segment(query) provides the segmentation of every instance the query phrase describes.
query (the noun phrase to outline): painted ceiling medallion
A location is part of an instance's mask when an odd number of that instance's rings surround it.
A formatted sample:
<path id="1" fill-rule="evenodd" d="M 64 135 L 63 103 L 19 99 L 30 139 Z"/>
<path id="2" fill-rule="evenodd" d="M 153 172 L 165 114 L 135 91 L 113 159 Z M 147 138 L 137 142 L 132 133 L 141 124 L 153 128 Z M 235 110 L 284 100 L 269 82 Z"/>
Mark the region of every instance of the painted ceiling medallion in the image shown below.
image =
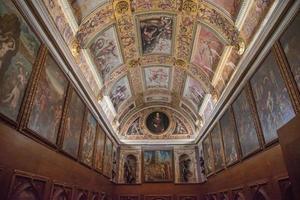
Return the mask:
<path id="1" fill-rule="evenodd" d="M 152 112 L 146 119 L 146 126 L 150 131 L 151 133 L 156 134 L 161 134 L 165 132 L 168 129 L 169 125 L 169 118 L 166 114 L 162 112 L 156 111 L 157 112 Z"/>

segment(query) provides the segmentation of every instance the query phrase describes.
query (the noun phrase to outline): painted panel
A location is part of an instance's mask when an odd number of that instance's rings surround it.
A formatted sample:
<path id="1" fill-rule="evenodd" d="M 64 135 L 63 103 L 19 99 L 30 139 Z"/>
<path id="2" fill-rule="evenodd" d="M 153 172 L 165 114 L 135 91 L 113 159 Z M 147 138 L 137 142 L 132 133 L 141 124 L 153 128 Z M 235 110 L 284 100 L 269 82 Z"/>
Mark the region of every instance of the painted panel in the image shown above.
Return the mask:
<path id="1" fill-rule="evenodd" d="M 242 2 L 242 0 L 208 0 L 206 1 L 210 2 L 216 6 L 216 7 L 221 8 L 225 10 L 234 18 L 237 16 Z"/>
<path id="2" fill-rule="evenodd" d="M 169 89 L 170 79 L 170 68 L 168 67 L 152 66 L 154 67 L 148 67 L 144 68 L 144 71 L 145 85 L 147 89 L 161 88 L 165 89 Z"/>
<path id="3" fill-rule="evenodd" d="M 278 137 L 277 133 L 277 129 L 279 128 L 293 118 L 295 115 L 288 93 L 283 80 L 281 76 L 280 72 L 274 56 L 271 52 L 266 58 L 259 69 L 252 78 L 250 82 L 252 87 L 261 124 L 263 131 L 263 135 L 266 143 L 270 142 Z"/>
<path id="4" fill-rule="evenodd" d="M 184 135 L 189 134 L 187 129 L 180 119 L 176 117 L 175 118 L 175 122 L 176 124 L 174 132 L 171 134 L 178 135 Z"/>
<path id="5" fill-rule="evenodd" d="M 212 144 L 214 155 L 215 171 L 218 171 L 224 168 L 225 167 L 224 152 L 222 140 L 221 132 L 219 124 L 217 123 L 213 129 L 211 133 L 212 143 Z"/>
<path id="6" fill-rule="evenodd" d="M 84 104 L 76 92 L 73 89 L 71 96 L 71 98 L 66 117 L 64 135 L 63 145 L 62 149 L 69 154 L 74 157 L 77 157 L 78 153 L 79 144 L 80 140 L 80 136 L 82 129 L 83 120 L 84 116 L 85 106 Z"/>
<path id="7" fill-rule="evenodd" d="M 98 72 L 100 75 L 104 80 L 108 79 L 112 71 L 119 67 L 123 62 L 123 60 L 118 41 L 116 30 L 114 26 L 111 26 L 110 28 L 104 31 L 97 35 L 95 39 L 91 44 L 89 48 L 90 53 Z"/>
<path id="8" fill-rule="evenodd" d="M 212 146 L 210 138 L 210 135 L 209 135 L 203 140 L 202 145 L 203 151 L 204 163 L 205 171 L 206 175 L 211 175 L 209 174 L 213 173 L 214 167 L 214 162 Z"/>
<path id="9" fill-rule="evenodd" d="M 123 179 L 126 184 L 133 184 L 137 182 L 137 171 L 138 167 L 137 158 L 133 155 L 129 154 L 125 159 L 123 169 L 124 167 L 124 170 Z"/>
<path id="10" fill-rule="evenodd" d="M 111 90 L 110 94 L 110 98 L 116 110 L 118 111 L 119 107 L 129 98 L 131 97 L 131 92 L 129 82 L 127 76 L 124 76 L 115 83 Z"/>
<path id="11" fill-rule="evenodd" d="M 113 145 L 111 141 L 108 137 L 106 137 L 105 144 L 104 159 L 103 163 L 107 163 L 103 166 L 103 174 L 109 177 L 110 178 L 111 178 L 112 164 L 111 160 L 112 158 Z"/>
<path id="12" fill-rule="evenodd" d="M 259 149 L 260 146 L 254 121 L 253 117 L 251 113 L 251 110 L 245 90 L 243 90 L 239 96 L 235 101 L 233 104 L 233 108 L 234 114 L 236 120 L 237 132 L 239 137 L 239 141 L 241 146 L 242 154 L 244 156 L 246 156 L 258 149 Z"/>
<path id="13" fill-rule="evenodd" d="M 0 95 L 0 112 L 15 122 L 17 119 L 18 115 L 24 95 L 26 87 L 32 71 L 32 68 L 36 60 L 40 44 L 39 40 L 31 30 L 22 16 L 16 9 L 11 1 L 0 0 L 0 88 L 1 86 Z"/>
<path id="14" fill-rule="evenodd" d="M 191 58 L 191 63 L 201 68 L 206 75 L 211 78 L 213 76 L 221 56 L 224 49 L 224 45 L 220 40 L 210 29 L 203 25 L 199 24 L 196 32 L 194 46 Z"/>
<path id="15" fill-rule="evenodd" d="M 238 159 L 237 143 L 236 136 L 237 133 L 236 132 L 235 122 L 233 116 L 232 110 L 230 109 L 226 111 L 226 112 L 221 119 L 220 122 L 221 127 L 223 136 L 224 146 L 224 152 L 225 156 L 226 164 L 229 165 L 237 161 Z"/>
<path id="16" fill-rule="evenodd" d="M 66 78 L 50 54 L 48 54 L 46 60 L 45 65 L 42 70 L 38 84 L 38 87 L 34 98 L 33 107 L 30 114 L 29 121 L 27 127 L 34 131 L 35 133 L 51 142 L 51 143 L 56 144 L 57 136 L 62 116 L 62 112 L 65 99 L 68 82 Z"/>
<path id="17" fill-rule="evenodd" d="M 85 129 L 83 133 L 83 137 L 81 155 L 81 161 L 86 164 L 90 166 L 92 165 L 93 159 L 93 154 L 95 138 L 96 134 L 97 122 L 93 116 L 90 112 L 87 112 L 86 116 Z"/>
<path id="18" fill-rule="evenodd" d="M 173 30 L 174 26 L 173 24 L 175 21 L 174 17 L 173 17 L 169 15 L 161 15 L 155 14 L 153 15 L 149 14 L 151 15 L 139 16 L 138 19 L 138 25 L 140 33 L 140 42 L 141 50 L 142 54 L 169 54 L 169 56 L 172 52 L 172 46 Z"/>
<path id="19" fill-rule="evenodd" d="M 300 91 L 300 48 L 298 44 L 300 44 L 300 38 L 298 37 L 300 33 L 300 14 L 298 14 L 292 23 L 287 30 L 282 36 L 280 39 L 283 48 L 287 58 L 293 74 L 297 83 L 298 88 Z"/>
<path id="20" fill-rule="evenodd" d="M 138 118 L 132 123 L 128 129 L 127 134 L 128 135 L 143 135 L 143 132 L 141 131 L 140 122 L 140 117 Z"/>
<path id="21" fill-rule="evenodd" d="M 183 96 L 189 100 L 193 105 L 196 111 L 197 112 L 198 112 L 201 105 L 203 101 L 205 94 L 205 93 L 200 84 L 197 80 L 194 79 L 189 76 L 188 76 L 186 80 L 185 86 L 183 94 Z"/>
<path id="22" fill-rule="evenodd" d="M 172 150 L 145 150 L 143 153 L 144 158 L 143 156 L 144 181 L 147 182 L 169 182 L 173 181 L 173 155 Z"/>
<path id="23" fill-rule="evenodd" d="M 104 148 L 105 146 L 105 138 L 106 136 L 104 130 L 99 126 L 98 125 L 97 134 L 97 139 L 95 148 L 95 168 L 100 171 L 102 171 L 103 167 Z"/>

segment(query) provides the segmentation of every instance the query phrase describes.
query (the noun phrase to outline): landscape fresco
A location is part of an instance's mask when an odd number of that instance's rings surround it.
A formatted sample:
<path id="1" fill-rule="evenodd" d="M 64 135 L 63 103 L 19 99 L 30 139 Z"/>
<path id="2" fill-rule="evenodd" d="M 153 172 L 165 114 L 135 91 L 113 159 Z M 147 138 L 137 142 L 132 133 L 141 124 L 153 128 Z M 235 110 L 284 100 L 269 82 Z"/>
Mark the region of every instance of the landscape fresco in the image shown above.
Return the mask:
<path id="1" fill-rule="evenodd" d="M 80 139 L 80 136 L 82 128 L 83 120 L 84 116 L 85 106 L 83 102 L 75 91 L 76 90 L 72 90 L 72 92 L 70 102 L 68 107 L 68 111 L 66 115 L 65 123 L 64 136 L 62 149 L 66 152 L 74 157 L 77 157 Z"/>
<path id="2" fill-rule="evenodd" d="M 148 16 L 140 16 L 139 19 L 141 47 L 142 54 L 171 54 L 172 52 L 172 44 L 173 26 L 174 20 L 172 16 L 164 15 L 155 15 L 151 16 L 147 15 Z"/>
<path id="3" fill-rule="evenodd" d="M 237 161 L 238 157 L 237 145 L 236 134 L 235 122 L 233 116 L 232 110 L 230 109 L 228 110 L 227 110 L 223 116 L 220 121 L 221 128 L 223 136 L 224 147 L 224 151 L 226 163 L 226 165 L 229 165 Z"/>
<path id="4" fill-rule="evenodd" d="M 144 178 L 144 182 L 169 182 L 173 181 L 173 155 L 172 150 L 145 150 L 143 153 L 143 164 L 144 174 L 143 172 Z"/>
<path id="5" fill-rule="evenodd" d="M 46 60 L 45 64 L 40 75 L 40 78 L 38 82 L 38 87 L 34 98 L 33 107 L 30 114 L 29 121 L 27 127 L 35 132 L 35 133 L 44 138 L 48 141 L 54 144 L 56 143 L 59 128 L 62 116 L 63 107 L 66 95 L 67 85 L 68 87 L 68 81 L 63 73 L 59 68 L 57 64 L 54 60 L 50 54 L 48 54 Z"/>
<path id="6" fill-rule="evenodd" d="M 145 85 L 147 89 L 152 88 L 156 88 L 169 89 L 170 75 L 170 68 L 168 67 L 159 67 L 153 66 L 155 67 L 148 67 L 144 68 Z"/>
<path id="7" fill-rule="evenodd" d="M 287 89 L 281 76 L 280 71 L 275 59 L 274 54 L 270 53 L 250 81 L 254 95 L 261 124 L 264 138 L 266 143 L 268 143 L 279 137 L 276 130 L 293 118 L 295 115 L 289 96 Z"/>
<path id="8" fill-rule="evenodd" d="M 105 145 L 104 155 L 103 159 L 103 163 L 107 163 L 103 166 L 103 174 L 109 177 L 110 178 L 111 178 L 112 164 L 112 157 L 113 145 L 110 139 L 106 136 Z"/>
<path id="9" fill-rule="evenodd" d="M 100 33 L 96 38 L 91 44 L 89 48 L 90 53 L 96 67 L 101 77 L 105 80 L 109 78 L 109 76 L 113 70 L 119 67 L 123 62 L 123 61 L 120 49 L 118 45 L 118 41 L 116 31 L 114 26 L 111 26 L 110 28 Z"/>
<path id="10" fill-rule="evenodd" d="M 235 19 L 238 14 L 241 4 L 243 0 L 205 0 L 212 3 L 218 7 L 222 7 L 223 8 Z"/>
<path id="11" fill-rule="evenodd" d="M 128 79 L 127 76 L 124 76 L 115 83 L 111 90 L 110 94 L 110 98 L 117 112 L 122 103 L 124 103 L 127 99 L 131 97 L 131 92 Z"/>
<path id="12" fill-rule="evenodd" d="M 188 75 L 185 85 L 185 87 L 183 95 L 186 98 L 192 103 L 196 111 L 197 112 L 198 112 L 201 105 L 203 101 L 205 94 L 205 93 L 202 88 L 200 84 L 197 80 L 194 79 L 189 76 Z"/>
<path id="13" fill-rule="evenodd" d="M 103 167 L 103 158 L 104 154 L 105 140 L 105 135 L 106 137 L 104 130 L 99 126 L 98 125 L 96 141 L 95 152 L 95 168 L 100 171 L 102 171 Z"/>
<path id="14" fill-rule="evenodd" d="M 206 175 L 209 175 L 213 173 L 214 169 L 214 163 L 213 152 L 211 143 L 210 139 L 210 135 L 209 135 L 203 140 L 202 144 L 203 152 L 204 166 Z"/>
<path id="15" fill-rule="evenodd" d="M 77 20 L 78 24 L 80 24 L 84 18 L 90 14 L 92 12 L 98 7 L 107 2 L 109 1 L 107 0 L 96 0 L 98 1 L 92 0 L 68 0 L 73 10 L 73 12 Z"/>
<path id="16" fill-rule="evenodd" d="M 300 15 L 298 12 L 298 14 L 292 23 L 280 39 L 283 48 L 287 58 L 293 74 L 299 90 L 300 90 L 300 49 L 299 45 L 300 43 L 300 39 L 298 36 L 300 33 Z"/>
<path id="17" fill-rule="evenodd" d="M 224 45 L 219 39 L 210 29 L 203 25 L 199 24 L 196 31 L 194 47 L 191 59 L 191 63 L 201 68 L 203 71 L 207 76 L 207 77 L 212 78 L 222 54 L 224 47 Z"/>
<path id="18" fill-rule="evenodd" d="M 222 139 L 220 127 L 218 123 L 217 123 L 213 129 L 211 133 L 212 143 L 212 144 L 214 155 L 215 171 L 218 171 L 224 168 L 225 166 L 224 157 L 224 153 Z"/>
<path id="19" fill-rule="evenodd" d="M 234 115 L 236 120 L 237 131 L 242 152 L 242 154 L 244 157 L 252 153 L 256 150 L 260 148 L 260 146 L 254 121 L 251 111 L 251 110 L 245 90 L 243 90 L 239 96 L 235 101 L 232 106 L 233 106 Z"/>
<path id="20" fill-rule="evenodd" d="M 86 117 L 85 128 L 83 133 L 83 137 L 81 155 L 81 161 L 86 164 L 90 166 L 92 165 L 93 159 L 94 144 L 96 133 L 97 126 L 97 122 L 93 116 L 90 112 L 87 112 Z"/>
<path id="21" fill-rule="evenodd" d="M 35 63 L 40 45 L 40 42 L 25 21 L 21 14 L 16 9 L 11 1 L 0 0 L 0 76 L 0 113 L 12 120 L 16 122 L 28 81 L 30 77 L 34 63 Z"/>

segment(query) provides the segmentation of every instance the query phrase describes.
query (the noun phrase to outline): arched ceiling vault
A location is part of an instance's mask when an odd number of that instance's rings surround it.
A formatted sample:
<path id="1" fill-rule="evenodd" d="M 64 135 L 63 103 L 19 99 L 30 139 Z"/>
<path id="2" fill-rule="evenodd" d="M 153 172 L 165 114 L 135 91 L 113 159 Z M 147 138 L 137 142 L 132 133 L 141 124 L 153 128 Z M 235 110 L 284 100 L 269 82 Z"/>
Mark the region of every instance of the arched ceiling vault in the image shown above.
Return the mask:
<path id="1" fill-rule="evenodd" d="M 274 1 L 250 0 L 112 0 L 61 0 L 57 1 L 49 0 L 43 0 L 63 37 L 68 45 L 79 67 L 94 93 L 108 120 L 121 140 L 136 140 L 175 139 L 182 140 L 195 138 L 201 127 L 206 121 L 236 68 L 238 62 L 263 18 Z M 153 112 L 164 112 L 170 120 L 169 129 L 161 135 L 151 134 L 145 126 L 146 117 Z M 142 134 L 133 134 L 134 130 L 139 130 Z"/>

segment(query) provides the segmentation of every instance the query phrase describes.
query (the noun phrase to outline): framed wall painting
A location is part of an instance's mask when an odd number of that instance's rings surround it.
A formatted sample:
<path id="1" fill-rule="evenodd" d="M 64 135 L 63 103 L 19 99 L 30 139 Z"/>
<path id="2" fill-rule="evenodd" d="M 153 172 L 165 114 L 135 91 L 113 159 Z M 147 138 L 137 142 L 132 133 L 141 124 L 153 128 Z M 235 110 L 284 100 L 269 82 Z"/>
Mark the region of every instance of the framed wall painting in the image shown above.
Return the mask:
<path id="1" fill-rule="evenodd" d="M 81 161 L 85 164 L 89 166 L 92 166 L 93 160 L 93 156 L 94 146 L 96 134 L 97 121 L 96 120 L 90 112 L 90 111 L 87 110 L 86 115 L 84 129 L 82 135 L 81 157 Z"/>
<path id="2" fill-rule="evenodd" d="M 68 85 L 68 81 L 63 73 L 59 68 L 58 65 L 51 55 L 48 53 L 45 63 L 41 70 L 39 80 L 37 83 L 37 87 L 33 101 L 33 106 L 30 112 L 29 120 L 27 126 L 31 130 L 38 136 L 44 139 L 52 144 L 56 144 L 58 133 L 60 126 L 65 99 Z"/>
<path id="3" fill-rule="evenodd" d="M 112 141 L 108 138 L 110 137 L 106 136 L 105 143 L 105 147 L 104 154 L 103 163 L 105 163 L 105 165 L 103 165 L 103 174 L 108 177 L 111 178 L 112 166 L 112 156 L 113 146 Z"/>
<path id="4" fill-rule="evenodd" d="M 12 1 L 0 0 L 0 47 L 1 51 L 0 58 L 0 115 L 2 115 L 10 121 L 17 122 L 18 116 L 27 86 L 34 66 L 38 57 L 38 54 L 41 44 L 38 38 L 14 5 Z"/>
<path id="5" fill-rule="evenodd" d="M 235 123 L 234 118 L 231 107 L 225 112 L 225 113 L 221 119 L 220 120 L 220 124 L 222 132 L 224 146 L 225 162 L 227 166 L 232 164 L 238 161 L 238 150 L 236 132 L 236 127 Z"/>
<path id="6" fill-rule="evenodd" d="M 225 165 L 224 154 L 223 144 L 222 139 L 221 132 L 220 128 L 219 123 L 217 123 L 211 132 L 211 136 L 213 152 L 214 157 L 215 169 L 216 172 L 221 170 L 224 169 Z"/>
<path id="7" fill-rule="evenodd" d="M 271 51 L 263 62 L 258 70 L 251 79 L 250 81 L 260 121 L 263 133 L 265 143 L 269 143 L 273 141 L 278 138 L 277 129 L 279 128 L 293 118 L 295 115 L 288 92 L 286 88 L 278 66 L 276 62 L 275 57 Z"/>
<path id="8" fill-rule="evenodd" d="M 80 141 L 80 137 L 82 130 L 84 115 L 85 110 L 85 106 L 83 102 L 79 96 L 75 91 L 74 88 L 71 92 L 69 105 L 68 106 L 65 121 L 63 139 L 62 150 L 73 157 L 76 158 L 78 154 L 79 145 Z"/>
<path id="9" fill-rule="evenodd" d="M 298 44 L 300 43 L 300 39 L 298 36 L 300 33 L 300 13 L 298 13 L 295 18 L 294 20 L 289 26 L 283 35 L 281 36 L 280 41 L 291 69 L 291 70 L 293 74 L 299 90 L 300 90 L 300 48 Z"/>
<path id="10" fill-rule="evenodd" d="M 241 148 L 241 152 L 243 157 L 245 157 L 254 152 L 260 148 L 260 145 L 257 132 L 254 121 L 252 113 L 246 92 L 245 88 L 239 95 L 232 105 L 235 119 L 239 141 Z"/>
<path id="11" fill-rule="evenodd" d="M 211 175 L 214 171 L 214 160 L 212 147 L 210 135 L 211 134 L 207 135 L 205 139 L 203 140 L 202 145 L 204 161 L 205 172 L 207 176 Z"/>
<path id="12" fill-rule="evenodd" d="M 97 129 L 97 133 L 95 147 L 95 157 L 94 161 L 95 165 L 95 169 L 101 172 L 102 172 L 103 166 L 104 149 L 105 145 L 105 140 L 106 136 L 104 131 L 100 125 L 98 125 Z"/>
<path id="13" fill-rule="evenodd" d="M 144 182 L 172 182 L 173 180 L 173 151 L 171 150 L 144 150 L 143 153 L 143 170 Z"/>

